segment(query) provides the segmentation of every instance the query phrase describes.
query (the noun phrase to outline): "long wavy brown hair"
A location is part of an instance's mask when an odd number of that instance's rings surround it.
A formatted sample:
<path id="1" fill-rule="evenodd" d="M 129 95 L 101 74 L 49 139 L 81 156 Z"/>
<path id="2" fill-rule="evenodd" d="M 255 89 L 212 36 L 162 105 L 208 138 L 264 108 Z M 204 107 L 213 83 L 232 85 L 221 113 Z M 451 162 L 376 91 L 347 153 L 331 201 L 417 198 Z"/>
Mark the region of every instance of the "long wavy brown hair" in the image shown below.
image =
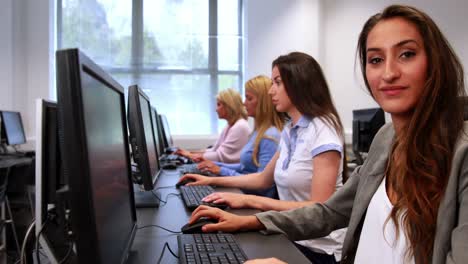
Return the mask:
<path id="1" fill-rule="evenodd" d="M 317 61 L 310 55 L 300 52 L 293 52 L 286 55 L 280 56 L 272 62 L 272 68 L 276 66 L 280 73 L 281 78 L 284 83 L 286 92 L 292 103 L 300 113 L 310 118 L 319 117 L 331 126 L 343 140 L 343 167 L 342 178 L 344 183 L 348 177 L 344 139 L 343 126 L 337 111 L 334 105 L 325 77 L 321 68 Z"/>
<path id="2" fill-rule="evenodd" d="M 366 47 L 368 35 L 375 25 L 381 21 L 397 17 L 402 18 L 416 26 L 424 42 L 424 46 L 428 59 L 427 79 L 420 99 L 414 109 L 410 120 L 396 138 L 388 161 L 386 177 L 389 185 L 396 193 L 396 200 L 389 219 L 393 220 L 397 228 L 397 235 L 400 227 L 404 228 L 409 245 L 406 251 L 406 257 L 414 256 L 424 263 L 429 263 L 432 257 L 438 209 L 446 188 L 451 168 L 455 145 L 457 139 L 463 129 L 463 104 L 459 97 L 464 95 L 464 74 L 462 65 L 448 42 L 432 19 L 425 13 L 413 7 L 398 5 L 393 5 L 386 8 L 382 12 L 371 17 L 365 24 L 359 38 L 357 50 L 362 72 L 367 89 L 371 92 L 366 76 Z"/>

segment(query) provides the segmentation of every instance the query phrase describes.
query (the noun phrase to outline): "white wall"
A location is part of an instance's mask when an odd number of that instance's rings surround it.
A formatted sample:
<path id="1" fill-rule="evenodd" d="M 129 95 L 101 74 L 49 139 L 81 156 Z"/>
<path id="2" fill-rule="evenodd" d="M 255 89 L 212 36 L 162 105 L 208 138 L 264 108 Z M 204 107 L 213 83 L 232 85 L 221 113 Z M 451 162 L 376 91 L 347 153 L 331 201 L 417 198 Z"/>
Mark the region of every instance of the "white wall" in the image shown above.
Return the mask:
<path id="1" fill-rule="evenodd" d="M 309 54 L 320 60 L 319 34 L 320 24 L 320 11 L 321 2 L 317 0 L 245 0 L 245 45 L 246 49 L 245 74 L 246 80 L 260 74 L 271 76 L 271 62 L 280 55 L 283 55 L 293 51 L 301 51 Z"/>
<path id="2" fill-rule="evenodd" d="M 54 35 L 53 31 L 54 21 L 54 0 L 41 1 L 27 0 L 18 1 L 12 0 L 4 0 L 0 5 L 0 34 L 5 37 L 5 41 L 1 41 L 0 48 L 0 84 L 0 109 L 9 109 L 21 112 L 26 134 L 28 140 L 34 137 L 35 125 L 35 98 L 50 98 L 50 92 L 53 86 L 55 78 L 52 65 L 54 61 Z"/>
<path id="3" fill-rule="evenodd" d="M 347 0 L 323 0 L 324 22 L 323 35 L 324 41 L 323 50 L 324 56 L 323 67 L 330 86 L 333 97 L 348 134 L 352 129 L 352 109 L 375 107 L 375 103 L 365 88 L 364 84 L 361 80 L 359 66 L 354 67 L 356 46 L 359 33 L 365 21 L 372 15 L 380 11 L 386 6 L 395 2 L 388 0 Z M 467 46 L 468 40 L 468 17 L 465 12 L 468 8 L 468 2 L 461 0 L 448 0 L 444 1 L 432 0 L 414 0 L 410 1 L 399 1 L 399 3 L 412 5 L 428 13 L 436 22 L 452 45 L 466 67 L 468 67 L 468 50 Z"/>
<path id="4" fill-rule="evenodd" d="M 0 32 L 2 39 L 0 42 L 0 104 L 0 110 L 7 110 L 12 109 L 13 104 L 12 101 L 13 100 L 12 93 L 12 49 L 12 8 L 13 10 L 12 1 L 14 0 L 3 0 L 0 9 Z"/>
<path id="5" fill-rule="evenodd" d="M 17 68 L 15 78 L 17 80 L 24 79 L 23 93 L 16 96 L 21 98 L 26 95 L 23 101 L 23 108 L 27 114 L 28 124 L 26 128 L 28 136 L 34 136 L 35 126 L 35 98 L 50 98 L 50 92 L 53 86 L 55 77 L 52 71 L 53 67 L 50 67 L 54 61 L 54 33 L 53 28 L 54 6 L 54 0 L 48 0 L 49 5 L 45 4 L 46 1 L 38 1 L 28 0 L 21 8 L 22 15 L 19 19 L 23 18 L 26 22 L 23 29 L 19 32 L 26 32 L 18 37 L 21 48 L 14 54 L 18 57 L 24 56 L 25 65 Z"/>

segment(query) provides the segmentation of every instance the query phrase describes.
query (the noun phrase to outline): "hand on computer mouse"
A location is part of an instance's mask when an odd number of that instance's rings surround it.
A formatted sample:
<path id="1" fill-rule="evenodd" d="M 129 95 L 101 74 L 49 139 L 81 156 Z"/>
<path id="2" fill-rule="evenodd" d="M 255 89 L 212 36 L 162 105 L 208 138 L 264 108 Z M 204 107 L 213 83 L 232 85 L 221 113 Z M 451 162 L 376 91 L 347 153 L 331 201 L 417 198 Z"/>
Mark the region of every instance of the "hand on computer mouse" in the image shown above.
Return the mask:
<path id="1" fill-rule="evenodd" d="M 234 209 L 245 208 L 251 208 L 251 206 L 249 206 L 249 197 L 252 197 L 250 196 L 245 194 L 235 193 L 215 192 L 203 198 L 202 201 L 207 203 L 220 204 L 224 204 Z"/>
<path id="2" fill-rule="evenodd" d="M 220 209 L 202 205 L 201 205 L 193 212 L 188 224 L 193 224 L 199 219 L 203 217 L 207 217 L 219 221 L 215 224 L 207 224 L 201 227 L 203 232 L 214 232 L 216 231 L 233 232 L 240 230 L 258 230 L 265 229 L 262 223 L 258 220 L 256 216 L 240 216 L 226 212 Z"/>
<path id="3" fill-rule="evenodd" d="M 189 183 L 194 182 L 194 180 L 187 178 L 186 179 L 182 179 L 176 184 L 176 188 L 180 188 L 178 187 L 183 186 Z"/>
<path id="4" fill-rule="evenodd" d="M 203 233 L 202 228 L 204 226 L 209 224 L 213 224 L 217 223 L 217 221 L 213 219 L 207 218 L 201 218 L 199 219 L 193 223 L 188 223 L 181 228 L 181 232 L 185 234 L 192 234 L 199 233 Z"/>

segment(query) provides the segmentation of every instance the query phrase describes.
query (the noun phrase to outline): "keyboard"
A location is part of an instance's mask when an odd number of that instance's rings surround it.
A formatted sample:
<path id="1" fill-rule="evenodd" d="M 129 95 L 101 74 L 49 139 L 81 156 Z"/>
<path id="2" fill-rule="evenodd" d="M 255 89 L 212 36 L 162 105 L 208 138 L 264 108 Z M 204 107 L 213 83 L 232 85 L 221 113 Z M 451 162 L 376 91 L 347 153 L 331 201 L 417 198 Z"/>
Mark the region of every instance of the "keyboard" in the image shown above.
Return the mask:
<path id="1" fill-rule="evenodd" d="M 167 149 L 166 147 L 164 151 L 165 153 L 166 154 L 171 154 L 177 151 L 178 149 L 178 147 L 167 147 Z"/>
<path id="2" fill-rule="evenodd" d="M 217 175 L 207 171 L 202 171 L 197 168 L 197 164 L 187 164 L 183 166 L 181 170 L 182 174 L 188 174 L 186 173 L 194 174 L 198 174 L 206 176 L 214 177 L 217 176 Z"/>
<path id="3" fill-rule="evenodd" d="M 219 208 L 223 210 L 227 208 L 227 204 L 219 204 L 202 202 L 202 199 L 206 196 L 216 191 L 211 186 L 205 185 L 201 185 L 199 186 L 181 186 L 180 189 L 185 206 L 190 210 L 194 210 L 200 205 L 205 205 Z"/>
<path id="4" fill-rule="evenodd" d="M 217 234 L 186 234 L 178 236 L 179 259 L 179 263 L 184 264 L 234 264 L 246 262 L 247 258 L 245 254 L 236 241 L 232 234 L 219 233 Z"/>
<path id="5" fill-rule="evenodd" d="M 174 154 L 169 154 L 165 155 L 162 155 L 160 159 L 160 161 L 165 162 L 179 162 L 183 164 L 193 163 L 192 162 L 189 158 L 188 158 Z"/>

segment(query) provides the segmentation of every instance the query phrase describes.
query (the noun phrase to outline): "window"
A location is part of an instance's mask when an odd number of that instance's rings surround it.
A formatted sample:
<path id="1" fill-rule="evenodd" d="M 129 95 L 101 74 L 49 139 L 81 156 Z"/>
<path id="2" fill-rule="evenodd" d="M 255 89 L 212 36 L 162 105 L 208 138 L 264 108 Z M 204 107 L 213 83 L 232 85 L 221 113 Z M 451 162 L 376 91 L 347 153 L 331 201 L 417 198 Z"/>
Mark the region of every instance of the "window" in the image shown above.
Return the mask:
<path id="1" fill-rule="evenodd" d="M 215 110 L 216 104 L 216 95 L 220 90 L 231 87 L 241 91 L 243 86 L 243 61 L 242 0 L 136 0 L 130 1 L 108 0 L 58 0 L 57 11 L 57 45 L 59 49 L 78 47 L 86 54 L 107 71 L 126 88 L 130 85 L 137 84 L 142 87 L 159 113 L 167 114 L 173 134 L 218 134 L 226 123 L 218 120 Z"/>

